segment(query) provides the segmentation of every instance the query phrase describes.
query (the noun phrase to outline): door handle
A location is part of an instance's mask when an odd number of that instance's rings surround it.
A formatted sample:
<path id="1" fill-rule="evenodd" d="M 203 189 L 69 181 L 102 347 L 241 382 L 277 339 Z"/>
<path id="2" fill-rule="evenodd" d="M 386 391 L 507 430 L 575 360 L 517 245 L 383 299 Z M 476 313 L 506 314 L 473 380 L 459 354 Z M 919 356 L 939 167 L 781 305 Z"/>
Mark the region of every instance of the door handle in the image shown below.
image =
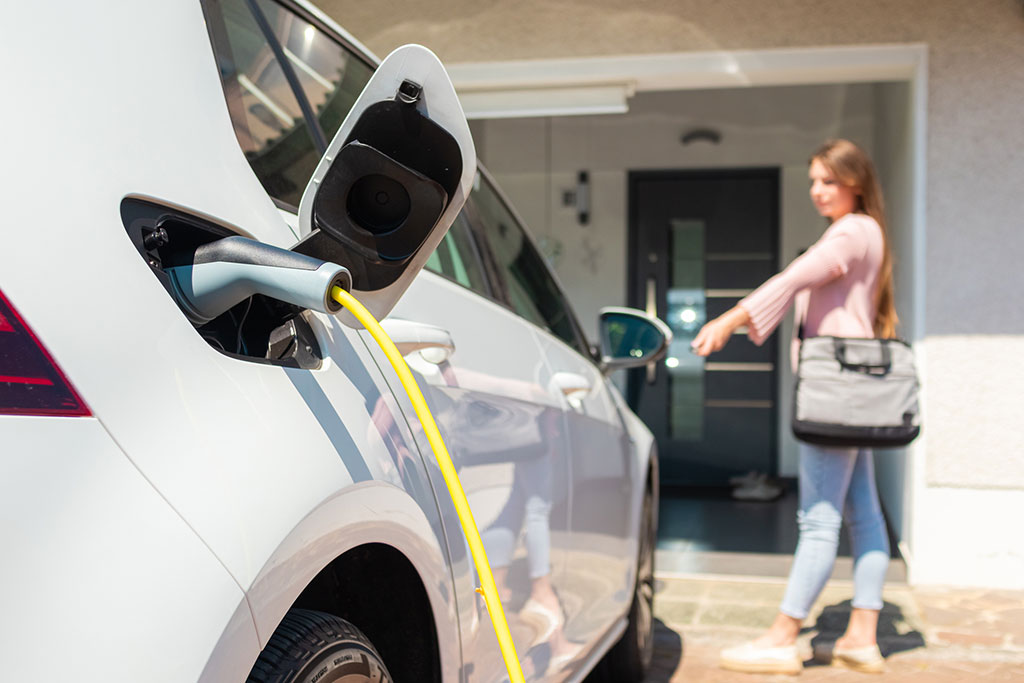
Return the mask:
<path id="1" fill-rule="evenodd" d="M 405 356 L 417 351 L 424 360 L 433 364 L 440 364 L 446 361 L 455 351 L 455 345 L 449 332 L 439 327 L 423 323 L 397 318 L 387 318 L 380 322 L 385 331 L 395 344 L 401 354 Z"/>
<path id="2" fill-rule="evenodd" d="M 589 379 L 582 375 L 570 372 L 556 372 L 551 378 L 549 382 L 549 386 L 554 393 L 558 393 L 565 397 L 573 408 L 579 408 L 582 400 L 591 391 L 593 384 Z"/>
<path id="3" fill-rule="evenodd" d="M 645 311 L 649 317 L 657 318 L 657 298 L 656 279 L 653 277 L 648 277 L 646 284 L 646 296 Z M 652 362 L 647 364 L 646 369 L 646 380 L 648 384 L 654 384 L 657 376 L 657 362 Z"/>

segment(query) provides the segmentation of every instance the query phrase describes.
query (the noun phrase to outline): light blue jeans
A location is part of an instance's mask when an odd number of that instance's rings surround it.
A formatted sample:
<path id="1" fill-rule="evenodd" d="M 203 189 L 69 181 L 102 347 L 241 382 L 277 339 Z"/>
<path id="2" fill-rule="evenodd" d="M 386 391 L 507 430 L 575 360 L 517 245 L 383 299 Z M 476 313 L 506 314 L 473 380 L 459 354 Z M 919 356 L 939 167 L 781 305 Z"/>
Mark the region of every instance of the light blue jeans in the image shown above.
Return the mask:
<path id="1" fill-rule="evenodd" d="M 552 472 L 550 454 L 545 453 L 533 458 L 525 458 L 515 462 L 514 479 L 508 501 L 491 526 L 482 533 L 481 537 L 493 568 L 504 568 L 511 564 L 520 531 L 525 527 L 525 540 L 530 580 L 536 579 L 550 574 L 550 515 L 552 507 Z"/>
<path id="2" fill-rule="evenodd" d="M 785 595 L 780 608 L 781 612 L 796 619 L 805 619 L 832 571 L 837 552 L 841 523 L 845 517 L 849 529 L 854 560 L 854 585 L 853 608 L 882 609 L 882 589 L 890 555 L 888 537 L 878 498 L 874 476 L 873 455 L 870 449 L 842 448 L 826 448 L 800 443 L 799 489 L 800 507 L 798 513 L 799 539 Z"/>

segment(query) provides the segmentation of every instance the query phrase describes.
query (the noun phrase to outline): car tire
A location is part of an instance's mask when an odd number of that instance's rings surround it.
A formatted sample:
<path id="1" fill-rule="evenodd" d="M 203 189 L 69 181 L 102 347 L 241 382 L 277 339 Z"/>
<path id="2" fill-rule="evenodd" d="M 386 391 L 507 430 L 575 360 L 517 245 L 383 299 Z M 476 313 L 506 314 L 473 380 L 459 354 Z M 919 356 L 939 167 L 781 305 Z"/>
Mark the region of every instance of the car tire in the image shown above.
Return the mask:
<path id="1" fill-rule="evenodd" d="M 347 683 L 392 683 L 392 679 L 385 665 L 369 639 L 351 623 L 333 615 L 309 610 L 295 609 L 288 612 L 254 665 L 246 683 L 311 683 L 315 681 L 343 680 Z"/>
<path id="2" fill-rule="evenodd" d="M 636 582 L 626 630 L 621 638 L 607 654 L 602 664 L 604 680 L 616 683 L 639 682 L 645 679 L 650 670 L 654 651 L 654 553 L 656 542 L 656 503 L 653 491 L 649 486 L 645 492 L 642 505 Z"/>

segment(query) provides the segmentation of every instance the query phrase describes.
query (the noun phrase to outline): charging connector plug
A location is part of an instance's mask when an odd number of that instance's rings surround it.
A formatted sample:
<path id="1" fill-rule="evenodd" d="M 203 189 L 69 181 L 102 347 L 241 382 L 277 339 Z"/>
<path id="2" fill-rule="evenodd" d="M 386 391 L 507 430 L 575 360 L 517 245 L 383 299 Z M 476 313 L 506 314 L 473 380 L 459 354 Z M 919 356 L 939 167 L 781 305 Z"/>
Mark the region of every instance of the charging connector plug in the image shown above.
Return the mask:
<path id="1" fill-rule="evenodd" d="M 352 282 L 350 272 L 342 266 L 234 235 L 201 246 L 195 251 L 191 263 L 166 269 L 179 302 L 189 318 L 197 324 L 205 324 L 247 298 L 259 294 L 324 313 L 336 314 L 342 306 L 330 296 L 334 286 L 350 291 Z"/>

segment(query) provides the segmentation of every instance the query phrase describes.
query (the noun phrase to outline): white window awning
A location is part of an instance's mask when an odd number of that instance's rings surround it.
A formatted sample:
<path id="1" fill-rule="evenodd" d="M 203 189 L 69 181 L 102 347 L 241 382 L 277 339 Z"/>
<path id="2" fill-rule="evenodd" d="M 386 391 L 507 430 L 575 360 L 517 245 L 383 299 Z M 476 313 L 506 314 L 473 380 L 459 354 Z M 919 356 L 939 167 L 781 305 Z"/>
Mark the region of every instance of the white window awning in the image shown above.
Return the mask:
<path id="1" fill-rule="evenodd" d="M 922 45 L 878 45 L 864 46 L 697 52 L 450 64 L 448 69 L 468 119 L 481 119 L 627 113 L 631 96 L 640 91 L 709 89 L 818 83 L 844 83 L 904 80 L 911 78 L 926 58 L 926 47 Z"/>
<path id="2" fill-rule="evenodd" d="M 619 114 L 628 112 L 628 98 L 633 94 L 632 87 L 625 85 L 582 85 L 567 87 L 507 88 L 472 90 L 460 92 L 459 96 L 467 119 L 488 119 L 599 114 Z"/>

